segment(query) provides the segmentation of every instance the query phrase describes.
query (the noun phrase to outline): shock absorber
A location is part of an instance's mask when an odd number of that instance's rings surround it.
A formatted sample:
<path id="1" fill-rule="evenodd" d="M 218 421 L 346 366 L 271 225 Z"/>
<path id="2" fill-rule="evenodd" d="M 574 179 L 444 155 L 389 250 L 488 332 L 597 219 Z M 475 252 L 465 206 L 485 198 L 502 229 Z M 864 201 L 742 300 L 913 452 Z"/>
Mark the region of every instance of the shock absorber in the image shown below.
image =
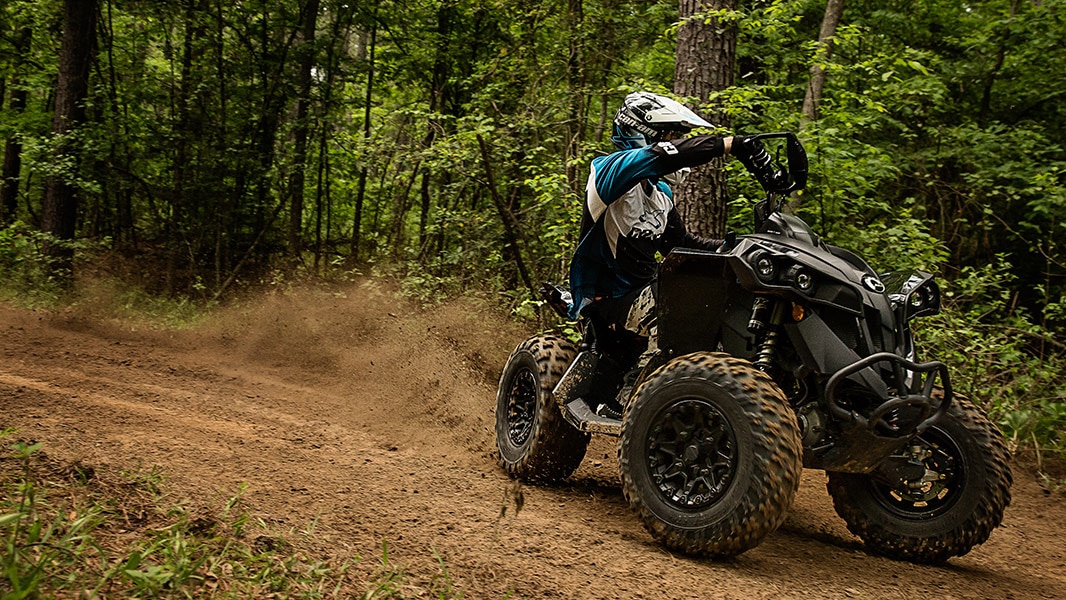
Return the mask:
<path id="1" fill-rule="evenodd" d="M 758 348 L 754 362 L 754 366 L 765 373 L 769 373 L 773 367 L 776 357 L 776 349 L 780 332 L 775 326 L 766 332 Z"/>
<path id="2" fill-rule="evenodd" d="M 747 325 L 748 331 L 757 335 L 767 329 L 767 320 L 772 316 L 771 299 L 766 296 L 756 296 L 752 306 L 752 312 Z"/>
<path id="3" fill-rule="evenodd" d="M 783 308 L 786 303 L 778 302 L 773 302 L 767 297 L 758 297 L 755 303 L 751 320 L 748 326 L 749 330 L 757 335 L 761 330 L 762 334 L 759 340 L 753 366 L 766 373 L 770 374 L 775 365 L 777 358 L 777 350 L 784 314 Z M 756 322 L 757 314 L 760 327 L 753 329 L 752 325 Z M 769 321 L 764 319 L 769 314 Z"/>

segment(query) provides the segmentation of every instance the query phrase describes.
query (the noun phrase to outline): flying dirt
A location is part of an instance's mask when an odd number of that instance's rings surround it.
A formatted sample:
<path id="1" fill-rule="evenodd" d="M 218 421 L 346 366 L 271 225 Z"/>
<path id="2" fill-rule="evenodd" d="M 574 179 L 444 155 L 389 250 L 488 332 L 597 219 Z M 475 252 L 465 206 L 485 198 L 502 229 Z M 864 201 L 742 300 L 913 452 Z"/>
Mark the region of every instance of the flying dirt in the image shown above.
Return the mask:
<path id="1" fill-rule="evenodd" d="M 467 299 L 424 310 L 403 301 L 381 283 L 366 281 L 343 289 L 290 291 L 223 308 L 194 329 L 172 331 L 106 318 L 83 306 L 64 312 L 29 311 L 0 306 L 0 428 L 15 428 L 21 438 L 41 441 L 51 457 L 82 464 L 125 469 L 160 467 L 171 493 L 208 507 L 246 487 L 242 502 L 252 515 L 279 532 L 306 530 L 312 523 L 322 559 L 362 559 L 358 565 L 369 573 L 386 542 L 390 560 L 403 566 L 415 597 L 446 567 L 455 589 L 472 598 L 1066 598 L 1066 496 L 1040 488 L 1031 466 L 1016 463 L 1013 501 L 988 542 L 938 568 L 869 556 L 833 510 L 822 471 L 803 471 L 798 494 L 784 524 L 748 553 L 724 562 L 673 555 L 654 542 L 623 502 L 614 438 L 596 437 L 578 470 L 561 484 L 547 487 L 519 486 L 497 465 L 494 436 L 495 387 L 510 350 L 532 332 Z"/>

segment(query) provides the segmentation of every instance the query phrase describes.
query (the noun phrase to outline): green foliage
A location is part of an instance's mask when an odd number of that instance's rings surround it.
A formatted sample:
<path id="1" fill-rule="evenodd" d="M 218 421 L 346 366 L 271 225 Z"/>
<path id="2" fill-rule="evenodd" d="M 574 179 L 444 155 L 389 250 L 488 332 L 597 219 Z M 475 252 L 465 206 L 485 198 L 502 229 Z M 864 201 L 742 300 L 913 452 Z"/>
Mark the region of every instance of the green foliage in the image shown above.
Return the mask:
<path id="1" fill-rule="evenodd" d="M 98 277 L 79 286 L 77 298 L 71 302 L 71 307 L 86 314 L 110 319 L 117 318 L 132 324 L 144 325 L 153 328 L 181 329 L 191 327 L 200 322 L 214 305 L 212 301 L 192 298 L 183 294 L 171 296 L 150 293 L 144 289 L 117 279 Z"/>
<path id="2" fill-rule="evenodd" d="M 1055 341 L 1053 334 L 1017 304 L 1016 294 L 1011 288 L 1014 276 L 1005 256 L 999 256 L 994 263 L 978 268 L 966 268 L 944 292 L 945 304 L 943 313 L 918 323 L 917 335 L 925 344 L 925 352 L 951 365 L 953 387 L 957 392 L 981 405 L 1015 445 L 1028 445 L 1066 459 L 1066 427 L 1066 383 L 1061 376 L 1066 364 L 1066 347 Z"/>
<path id="3" fill-rule="evenodd" d="M 55 262 L 42 252 L 42 247 L 47 243 L 67 246 L 76 251 L 85 250 L 89 243 L 81 241 L 67 242 L 57 240 L 47 234 L 29 228 L 19 222 L 0 230 L 0 299 L 31 308 L 53 306 L 65 296 L 64 273 L 55 267 Z"/>
<path id="4" fill-rule="evenodd" d="M 1064 148 L 1059 141 L 1063 114 L 1049 105 L 1058 73 L 1048 62 L 1062 59 L 1063 49 L 1049 42 L 1064 29 L 1062 2 L 981 4 L 864 2 L 847 4 L 830 56 L 815 56 L 813 42 L 823 3 L 779 1 L 753 9 L 742 23 L 738 53 L 743 75 L 736 88 L 723 93 L 740 131 L 796 130 L 797 105 L 808 80 L 805 65 L 817 62 L 827 70 L 827 82 L 818 117 L 800 132 L 811 160 L 811 181 L 799 202 L 800 214 L 831 242 L 857 251 L 881 271 L 916 268 L 942 274 L 941 284 L 948 293 L 944 313 L 918 324 L 926 353 L 950 364 L 956 389 L 985 407 L 1013 441 L 1063 458 L 1062 419 L 1066 394 L 1066 348 L 1056 342 L 1066 324 L 1060 307 L 1064 289 L 1062 257 Z M 732 205 L 731 225 L 742 232 L 750 220 L 750 202 L 742 197 Z M 738 183 L 741 196 L 758 197 L 744 180 Z"/>

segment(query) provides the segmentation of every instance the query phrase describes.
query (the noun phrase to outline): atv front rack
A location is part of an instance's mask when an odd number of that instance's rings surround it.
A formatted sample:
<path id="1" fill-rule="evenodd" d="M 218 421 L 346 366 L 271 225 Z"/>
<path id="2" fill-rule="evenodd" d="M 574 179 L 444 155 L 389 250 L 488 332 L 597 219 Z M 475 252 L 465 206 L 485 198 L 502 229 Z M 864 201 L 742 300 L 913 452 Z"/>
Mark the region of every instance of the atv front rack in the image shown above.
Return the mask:
<path id="1" fill-rule="evenodd" d="M 915 363 L 892 353 L 882 352 L 861 359 L 835 372 L 830 378 L 825 389 L 828 408 L 843 426 L 837 441 L 828 447 L 810 449 L 804 456 L 804 466 L 831 471 L 857 473 L 871 473 L 880 479 L 898 479 L 898 470 L 908 468 L 892 457 L 913 438 L 927 430 L 948 410 L 952 397 L 951 387 L 947 367 L 942 362 Z M 891 363 L 894 374 L 896 395 L 890 395 L 866 416 L 843 406 L 838 388 L 844 380 L 873 365 L 884 362 Z M 942 396 L 934 393 L 938 377 L 941 382 Z M 908 375 L 920 378 L 908 386 Z M 917 393 L 908 393 L 908 390 L 921 390 Z M 906 414 L 917 410 L 917 415 Z"/>
<path id="2" fill-rule="evenodd" d="M 830 411 L 838 418 L 881 436 L 891 438 L 908 438 L 923 432 L 940 418 L 950 405 L 952 394 L 947 366 L 941 362 L 915 363 L 893 353 L 883 352 L 873 354 L 839 370 L 831 376 L 826 386 L 826 397 Z M 908 385 L 907 378 L 908 373 L 924 378 L 921 387 L 921 393 L 900 394 L 889 398 L 873 410 L 868 417 L 843 407 L 837 398 L 837 387 L 845 379 L 870 366 L 882 362 L 891 362 L 896 381 L 895 389 L 901 392 L 918 387 L 914 385 Z M 920 416 L 912 420 L 909 427 L 888 424 L 886 418 L 894 411 L 906 406 L 920 409 Z M 937 378 L 937 374 L 942 384 L 942 398 L 935 398 L 933 394 Z"/>

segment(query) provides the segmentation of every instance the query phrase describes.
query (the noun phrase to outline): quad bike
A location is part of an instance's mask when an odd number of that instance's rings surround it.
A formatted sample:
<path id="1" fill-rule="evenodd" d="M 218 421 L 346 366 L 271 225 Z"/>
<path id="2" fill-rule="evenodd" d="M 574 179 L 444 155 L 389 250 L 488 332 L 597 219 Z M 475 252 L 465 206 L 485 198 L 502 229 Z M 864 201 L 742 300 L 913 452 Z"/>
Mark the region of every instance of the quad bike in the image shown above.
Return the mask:
<path id="1" fill-rule="evenodd" d="M 919 563 L 940 563 L 986 541 L 1009 503 L 1012 480 L 1008 452 L 1000 432 L 974 404 L 953 396 L 946 364 L 919 361 L 910 326 L 912 319 L 940 311 L 940 290 L 930 274 L 915 271 L 878 274 L 859 256 L 824 242 L 802 220 L 779 210 L 788 194 L 806 186 L 807 154 L 793 133 L 760 135 L 778 147 L 773 176 L 761 182 L 768 196 L 755 207 L 755 234 L 729 236 L 718 251 L 677 249 L 663 259 L 657 280 L 658 352 L 643 368 L 633 369 L 634 358 L 648 342 L 585 317 L 579 324 L 584 338 L 578 346 L 557 335 L 539 335 L 517 345 L 503 370 L 497 396 L 496 433 L 500 464 L 513 477 L 534 483 L 565 479 L 581 464 L 591 433 L 618 436 L 618 460 L 624 495 L 652 536 L 669 549 L 705 556 L 732 557 L 755 546 L 785 519 L 804 467 L 826 471 L 834 508 L 869 552 Z M 541 295 L 565 319 L 570 293 L 547 283 Z"/>

